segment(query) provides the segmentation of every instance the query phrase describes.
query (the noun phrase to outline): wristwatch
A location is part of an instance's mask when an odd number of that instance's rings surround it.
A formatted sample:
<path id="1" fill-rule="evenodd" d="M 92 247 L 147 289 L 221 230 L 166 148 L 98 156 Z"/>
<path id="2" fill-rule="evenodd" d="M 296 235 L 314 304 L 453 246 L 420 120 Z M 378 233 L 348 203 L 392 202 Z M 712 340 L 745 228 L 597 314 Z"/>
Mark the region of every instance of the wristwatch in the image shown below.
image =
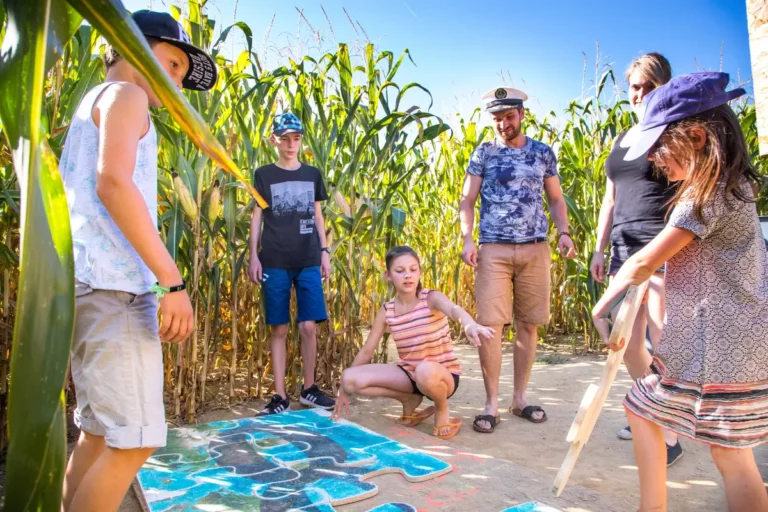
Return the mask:
<path id="1" fill-rule="evenodd" d="M 330 256 L 330 249 L 327 247 L 322 247 L 320 250 L 321 252 L 325 252 L 329 254 Z"/>

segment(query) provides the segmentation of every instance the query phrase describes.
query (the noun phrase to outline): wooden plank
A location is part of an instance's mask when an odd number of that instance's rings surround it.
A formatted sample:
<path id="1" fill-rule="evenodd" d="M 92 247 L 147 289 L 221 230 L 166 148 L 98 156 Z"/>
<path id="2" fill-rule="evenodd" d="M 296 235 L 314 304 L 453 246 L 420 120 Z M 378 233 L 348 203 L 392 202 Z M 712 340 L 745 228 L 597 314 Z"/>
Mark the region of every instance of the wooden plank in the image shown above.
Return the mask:
<path id="1" fill-rule="evenodd" d="M 598 386 L 594 384 L 590 384 L 587 391 L 584 395 L 577 414 L 566 438 L 566 441 L 573 442 L 577 437 L 580 429 L 583 423 L 590 405 L 592 404 L 597 393 Z"/>
<path id="2" fill-rule="evenodd" d="M 768 155 L 768 2 L 764 0 L 746 0 L 747 20 L 750 45 L 751 63 L 757 120 L 757 127 L 760 155 Z"/>
<path id="3" fill-rule="evenodd" d="M 595 425 L 623 359 L 632 330 L 635 319 L 640 308 L 649 282 L 645 282 L 641 285 L 630 287 L 622 303 L 610 336 L 611 343 L 619 344 L 624 340 L 622 349 L 610 352 L 597 386 L 590 384 L 582 400 L 579 410 L 568 434 L 566 440 L 572 443 L 568 453 L 555 479 L 553 486 L 553 491 L 559 498 L 574 468 L 582 449 L 587 443 Z"/>

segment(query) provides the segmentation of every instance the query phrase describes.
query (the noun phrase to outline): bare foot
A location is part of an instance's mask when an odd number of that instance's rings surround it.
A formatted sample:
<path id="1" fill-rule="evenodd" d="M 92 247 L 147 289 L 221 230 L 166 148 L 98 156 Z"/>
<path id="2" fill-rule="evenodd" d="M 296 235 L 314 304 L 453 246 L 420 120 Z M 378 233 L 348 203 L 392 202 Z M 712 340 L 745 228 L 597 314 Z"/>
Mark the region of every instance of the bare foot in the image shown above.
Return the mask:
<path id="1" fill-rule="evenodd" d="M 423 396 L 415 394 L 411 394 L 405 401 L 401 401 L 403 407 L 403 411 L 402 416 L 405 417 L 413 416 L 417 408 L 423 401 Z M 410 419 L 402 419 L 397 422 L 401 423 L 410 423 Z"/>
<path id="2" fill-rule="evenodd" d="M 442 426 L 438 431 L 439 435 L 447 435 L 451 430 L 450 426 L 445 426 L 450 423 L 450 412 L 446 402 L 442 408 L 436 406 L 435 419 L 434 423 L 435 427 Z"/>
<path id="3" fill-rule="evenodd" d="M 498 415 L 498 406 L 493 406 L 486 404 L 486 405 L 481 415 L 489 415 L 495 417 Z M 491 424 L 486 420 L 479 420 L 475 423 L 479 428 L 487 430 L 491 428 Z"/>
<path id="4" fill-rule="evenodd" d="M 522 400 L 516 401 L 513 400 L 513 402 L 508 411 L 513 414 L 513 409 L 518 409 L 522 410 L 529 405 L 526 400 Z M 534 411 L 531 415 L 531 419 L 537 422 L 541 421 L 544 416 L 544 411 Z"/>

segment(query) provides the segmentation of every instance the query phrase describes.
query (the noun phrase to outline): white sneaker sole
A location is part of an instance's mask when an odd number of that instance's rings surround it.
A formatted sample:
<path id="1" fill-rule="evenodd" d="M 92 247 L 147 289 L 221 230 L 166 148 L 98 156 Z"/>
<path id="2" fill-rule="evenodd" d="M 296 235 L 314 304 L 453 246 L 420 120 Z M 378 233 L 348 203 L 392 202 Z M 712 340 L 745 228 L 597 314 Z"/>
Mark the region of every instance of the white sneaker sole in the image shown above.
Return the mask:
<path id="1" fill-rule="evenodd" d="M 307 406 L 320 409 L 329 410 L 333 410 L 335 406 L 335 405 L 330 406 L 326 407 L 321 406 L 301 396 L 300 397 L 300 403 L 306 406 Z"/>
<path id="2" fill-rule="evenodd" d="M 256 417 L 263 417 L 268 416 L 285 413 L 287 412 L 291 412 L 291 409 L 289 404 L 288 408 L 287 408 L 282 411 L 269 414 L 263 414 L 262 415 L 263 411 L 256 415 Z"/>

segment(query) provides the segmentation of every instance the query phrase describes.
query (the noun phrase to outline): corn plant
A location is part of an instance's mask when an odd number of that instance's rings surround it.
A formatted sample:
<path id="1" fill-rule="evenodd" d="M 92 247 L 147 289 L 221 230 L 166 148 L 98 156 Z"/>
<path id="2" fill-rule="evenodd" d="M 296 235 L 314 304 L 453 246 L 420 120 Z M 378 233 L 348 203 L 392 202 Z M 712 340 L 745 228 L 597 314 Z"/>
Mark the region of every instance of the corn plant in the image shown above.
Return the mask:
<path id="1" fill-rule="evenodd" d="M 56 62 L 84 16 L 145 76 L 171 112 L 198 145 L 224 168 L 242 182 L 260 204 L 264 204 L 198 115 L 175 88 L 154 57 L 148 45 L 119 2 L 95 1 L 7 0 L 2 11 L 2 21 L 6 21 L 0 53 L 0 116 L 21 191 L 21 210 L 20 269 L 11 356 L 8 413 L 9 439 L 5 506 L 12 510 L 59 510 L 65 458 L 65 407 L 63 391 L 74 320 L 74 281 L 71 234 L 66 199 L 56 159 L 42 122 L 44 85 L 47 70 Z"/>
<path id="2" fill-rule="evenodd" d="M 256 205 L 266 206 L 250 185 L 253 170 L 278 159 L 269 137 L 273 115 L 292 110 L 305 124 L 303 161 L 321 169 L 331 198 L 323 207 L 334 272 L 325 287 L 329 319 L 319 330 L 317 381 L 334 391 L 341 371 L 352 361 L 378 308 L 392 294 L 382 277 L 384 253 L 395 244 L 408 243 L 421 255 L 424 286 L 436 287 L 474 314 L 473 271 L 459 260 L 461 244 L 457 212 L 463 177 L 473 149 L 493 136 L 491 128 L 481 128 L 479 109 L 452 130 L 430 112 L 431 104 L 414 105 L 413 97 L 432 98 L 419 83 L 398 84 L 398 71 L 412 60 L 407 50 L 397 54 L 367 45 L 336 44 L 313 55 L 287 57 L 273 69 L 263 68 L 254 51 L 252 30 L 243 21 L 221 28 L 205 12 L 205 0 L 191 0 L 171 11 L 190 33 L 193 43 L 208 50 L 217 60 L 221 77 L 212 92 L 182 95 L 171 89 L 118 2 L 105 0 L 15 0 L 0 6 L 0 85 L 5 93 L 0 98 L 0 264 L 2 268 L 0 315 L 0 405 L 10 383 L 7 507 L 48 509 L 60 497 L 40 494 L 40 489 L 59 489 L 63 469 L 64 407 L 62 399 L 74 301 L 66 206 L 56 166 L 72 115 L 84 93 L 105 76 L 99 59 L 101 34 L 151 80 L 169 108 L 151 113 L 159 135 L 159 231 L 187 281 L 198 326 L 185 345 L 164 345 L 164 373 L 171 417 L 193 423 L 201 408 L 229 405 L 268 393 L 271 385 L 267 332 L 260 288 L 246 279 L 250 214 Z M 564 112 L 537 117 L 528 112 L 524 128 L 528 135 L 552 145 L 558 155 L 560 175 L 578 255 L 573 261 L 560 259 L 553 240 L 552 333 L 579 335 L 581 349 L 596 348 L 589 312 L 603 289 L 587 273 L 605 181 L 604 164 L 614 137 L 634 122 L 633 114 L 614 92 L 621 88 L 609 68 L 596 78 L 592 96 L 572 102 Z M 758 156 L 754 107 L 746 103 L 735 105 L 757 167 L 764 175 L 768 161 Z M 302 380 L 298 332 L 294 325 L 289 336 L 287 378 L 288 390 L 297 393 Z M 235 33 L 246 41 L 241 53 L 226 56 L 221 50 Z M 768 208 L 764 187 L 757 204 L 761 214 Z M 374 357 L 386 362 L 385 346 Z M 28 402 L 37 404 L 33 411 L 23 409 Z M 20 37 L 7 38 L 8 27 Z M 0 406 L 0 427 L 6 411 Z M 79 24 L 83 15 L 92 26 Z"/>

